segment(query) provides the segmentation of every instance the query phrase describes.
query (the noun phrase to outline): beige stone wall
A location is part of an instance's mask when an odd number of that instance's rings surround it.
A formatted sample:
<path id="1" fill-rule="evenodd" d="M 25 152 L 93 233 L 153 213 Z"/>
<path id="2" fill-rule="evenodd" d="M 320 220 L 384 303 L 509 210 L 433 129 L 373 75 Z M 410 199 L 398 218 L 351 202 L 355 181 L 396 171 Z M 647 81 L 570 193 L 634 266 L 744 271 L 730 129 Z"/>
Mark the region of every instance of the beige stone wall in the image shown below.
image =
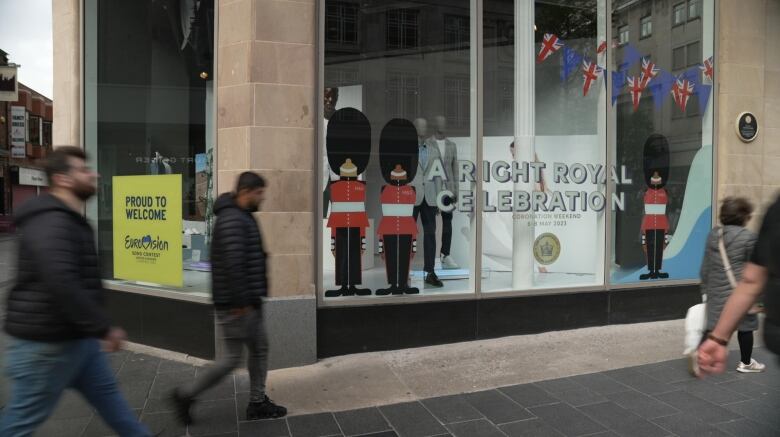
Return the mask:
<path id="1" fill-rule="evenodd" d="M 270 257 L 270 293 L 272 297 L 314 295 L 315 231 L 314 227 L 315 187 L 314 159 L 316 155 L 315 138 L 316 115 L 315 96 L 315 66 L 316 2 L 312 0 L 228 0 L 219 2 L 217 99 L 218 157 L 218 191 L 231 191 L 238 173 L 247 170 L 259 171 L 268 180 L 267 199 L 258 218 L 261 223 Z"/>
<path id="2" fill-rule="evenodd" d="M 52 0 L 53 40 L 53 73 L 54 77 L 53 100 L 53 142 L 54 146 L 67 145 L 80 145 L 81 125 L 81 83 L 80 31 L 81 27 L 79 0 Z"/>
<path id="3" fill-rule="evenodd" d="M 720 0 L 719 47 L 719 63 L 716 67 L 719 98 L 719 113 L 716 121 L 718 140 L 718 200 L 730 195 L 741 195 L 749 198 L 759 205 L 760 213 L 780 192 L 780 24 L 780 0 Z M 751 111 L 756 115 L 760 128 L 758 137 L 752 143 L 744 143 L 737 138 L 734 125 L 737 115 L 744 111 Z M 750 226 L 755 228 L 760 221 L 754 219 Z"/>

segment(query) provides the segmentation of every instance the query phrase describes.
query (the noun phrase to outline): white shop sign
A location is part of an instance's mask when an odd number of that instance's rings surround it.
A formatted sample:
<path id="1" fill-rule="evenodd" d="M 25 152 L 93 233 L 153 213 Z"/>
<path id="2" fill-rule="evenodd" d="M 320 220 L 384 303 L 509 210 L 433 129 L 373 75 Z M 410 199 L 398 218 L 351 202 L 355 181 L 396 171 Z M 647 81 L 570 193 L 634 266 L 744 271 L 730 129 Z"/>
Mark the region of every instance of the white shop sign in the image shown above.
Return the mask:
<path id="1" fill-rule="evenodd" d="M 38 186 L 47 186 L 47 179 L 44 171 L 36 169 L 23 168 L 19 168 L 19 185 Z"/>

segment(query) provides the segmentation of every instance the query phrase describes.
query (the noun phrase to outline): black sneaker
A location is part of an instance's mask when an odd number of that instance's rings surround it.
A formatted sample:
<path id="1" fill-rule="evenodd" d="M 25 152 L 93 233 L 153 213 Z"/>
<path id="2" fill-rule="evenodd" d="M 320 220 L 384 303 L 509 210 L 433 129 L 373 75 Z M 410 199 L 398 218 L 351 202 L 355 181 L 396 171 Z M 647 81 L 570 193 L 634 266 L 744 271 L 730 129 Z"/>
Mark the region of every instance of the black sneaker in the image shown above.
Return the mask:
<path id="1" fill-rule="evenodd" d="M 286 416 L 287 412 L 286 408 L 275 404 L 266 396 L 264 396 L 263 400 L 259 402 L 251 402 L 248 404 L 246 413 L 248 421 L 274 418 L 280 418 Z"/>
<path id="2" fill-rule="evenodd" d="M 190 413 L 191 407 L 194 401 L 193 399 L 181 396 L 178 390 L 173 390 L 168 398 L 173 405 L 177 419 L 186 426 L 191 425 L 193 421 Z"/>
<path id="3" fill-rule="evenodd" d="M 442 282 L 437 276 L 434 272 L 430 272 L 426 275 L 425 279 L 425 283 L 426 287 L 432 287 L 439 288 L 443 287 L 443 283 Z"/>

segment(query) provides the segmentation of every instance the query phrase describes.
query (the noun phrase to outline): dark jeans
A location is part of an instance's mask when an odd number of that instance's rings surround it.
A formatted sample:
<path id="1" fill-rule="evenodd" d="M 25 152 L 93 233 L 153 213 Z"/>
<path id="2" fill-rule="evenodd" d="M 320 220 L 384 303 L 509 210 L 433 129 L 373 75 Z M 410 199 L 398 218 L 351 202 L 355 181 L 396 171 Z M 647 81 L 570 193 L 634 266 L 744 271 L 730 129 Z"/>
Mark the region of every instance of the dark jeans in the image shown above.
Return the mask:
<path id="1" fill-rule="evenodd" d="M 436 217 L 438 210 L 435 206 L 430 206 L 424 199 L 421 204 L 414 207 L 413 214 L 415 221 L 420 217 L 423 225 L 424 241 L 424 271 L 429 273 L 434 271 L 436 252 Z M 450 232 L 451 235 L 451 227 Z"/>
<path id="2" fill-rule="evenodd" d="M 453 212 L 441 212 L 442 222 L 442 239 L 441 256 L 449 256 L 450 254 L 452 235 L 452 228 Z"/>
<path id="3" fill-rule="evenodd" d="M 50 416 L 65 389 L 72 388 L 80 392 L 112 429 L 122 437 L 144 437 L 152 435 L 138 420 L 119 390 L 115 376 L 97 339 L 87 339 L 59 342 L 37 342 L 14 338 L 10 340 L 5 355 L 7 375 L 12 383 L 11 398 L 0 419 L 0 436 L 28 437 Z"/>
<path id="4" fill-rule="evenodd" d="M 216 385 L 240 365 L 245 346 L 249 352 L 248 367 L 250 382 L 250 402 L 260 402 L 264 398 L 268 364 L 268 344 L 266 331 L 261 310 L 253 310 L 242 316 L 231 315 L 229 311 L 217 311 L 217 323 L 219 327 L 223 349 L 223 354 L 216 364 L 207 370 L 204 375 L 197 380 L 189 387 L 181 390 L 180 394 L 185 397 L 193 398 Z"/>

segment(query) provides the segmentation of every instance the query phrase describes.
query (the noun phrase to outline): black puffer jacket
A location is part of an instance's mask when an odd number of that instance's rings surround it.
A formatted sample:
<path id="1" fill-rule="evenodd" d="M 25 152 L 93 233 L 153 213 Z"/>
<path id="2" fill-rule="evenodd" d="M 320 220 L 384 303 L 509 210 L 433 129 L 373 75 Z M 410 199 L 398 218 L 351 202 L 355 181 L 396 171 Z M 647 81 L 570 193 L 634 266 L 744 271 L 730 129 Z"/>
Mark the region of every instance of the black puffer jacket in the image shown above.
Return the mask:
<path id="1" fill-rule="evenodd" d="M 15 224 L 20 235 L 18 250 L 18 277 L 8 296 L 5 329 L 8 334 L 18 338 L 36 341 L 62 341 L 90 337 L 103 337 L 110 327 L 109 319 L 103 307 L 103 292 L 93 231 L 84 217 L 66 206 L 63 202 L 51 195 L 43 195 L 26 203 L 15 213 Z"/>
<path id="2" fill-rule="evenodd" d="M 217 217 L 214 227 L 211 249 L 212 271 L 212 291 L 214 304 L 219 309 L 226 309 L 250 306 L 259 307 L 263 297 L 267 295 L 266 255 L 258 225 L 250 212 L 242 209 L 236 204 L 234 196 L 230 194 L 222 194 L 215 203 L 214 210 Z"/>

